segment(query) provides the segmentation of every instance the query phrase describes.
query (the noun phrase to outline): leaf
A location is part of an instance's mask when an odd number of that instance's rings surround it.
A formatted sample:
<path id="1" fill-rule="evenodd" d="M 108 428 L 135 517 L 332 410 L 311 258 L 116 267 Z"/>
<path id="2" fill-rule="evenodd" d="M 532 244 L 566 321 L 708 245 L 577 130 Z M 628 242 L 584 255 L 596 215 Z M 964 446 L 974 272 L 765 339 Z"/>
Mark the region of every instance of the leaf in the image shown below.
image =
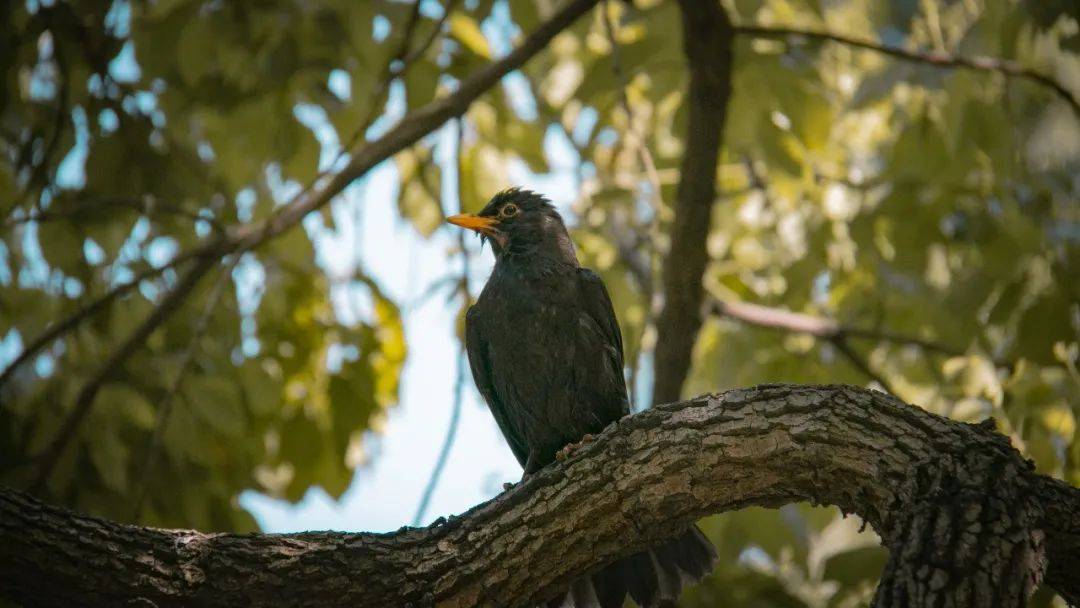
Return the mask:
<path id="1" fill-rule="evenodd" d="M 100 389 L 97 399 L 102 410 L 113 412 L 122 412 L 126 419 L 139 428 L 145 430 L 150 430 L 154 428 L 157 417 L 155 409 L 142 393 L 127 385 L 121 384 L 108 384 Z"/>
<path id="2" fill-rule="evenodd" d="M 405 75 L 406 97 L 409 110 L 420 107 L 434 100 L 438 86 L 441 72 L 437 65 L 431 61 L 421 60 L 412 63 Z"/>
<path id="3" fill-rule="evenodd" d="M 468 15 L 456 11 L 448 18 L 450 35 L 474 54 L 485 59 L 491 59 L 491 52 L 489 44 L 476 21 Z"/>
<path id="4" fill-rule="evenodd" d="M 216 65 L 217 47 L 219 33 L 215 31 L 214 20 L 209 18 L 196 18 L 190 20 L 182 29 L 176 50 L 177 66 L 181 76 L 188 85 L 194 85 L 205 75 L 214 70 Z"/>
<path id="5" fill-rule="evenodd" d="M 443 213 L 438 198 L 440 190 L 439 180 L 440 176 L 439 167 L 431 161 L 431 150 L 422 150 L 418 152 L 398 154 L 397 159 L 401 184 L 401 191 L 398 201 L 399 210 L 403 217 L 409 220 L 422 236 L 429 237 L 443 222 Z"/>
<path id="6" fill-rule="evenodd" d="M 128 481 L 129 450 L 126 444 L 106 430 L 102 429 L 94 433 L 95 440 L 87 447 L 91 461 L 98 474 L 106 486 L 111 490 L 122 493 L 127 491 Z"/>
<path id="7" fill-rule="evenodd" d="M 282 169 L 286 176 L 302 184 L 307 184 L 313 181 L 318 172 L 321 149 L 321 145 L 312 133 L 307 128 L 299 129 L 298 136 L 292 149 L 291 154 L 283 165 Z"/>
<path id="8" fill-rule="evenodd" d="M 51 267 L 59 269 L 67 275 L 77 275 L 84 263 L 83 254 L 83 238 L 72 224 L 61 221 L 46 221 L 38 225 L 38 241 L 46 261 Z"/>
<path id="9" fill-rule="evenodd" d="M 216 432 L 229 437 L 237 437 L 242 435 L 246 428 L 246 421 L 236 385 L 228 377 L 216 375 L 200 375 L 187 380 L 185 388 L 186 400 L 196 415 Z"/>
<path id="10" fill-rule="evenodd" d="M 873 104 L 886 100 L 896 86 L 909 80 L 914 72 L 914 68 L 907 62 L 892 62 L 887 64 L 885 69 L 864 77 L 848 103 L 848 108 L 852 110 L 861 110 Z"/>

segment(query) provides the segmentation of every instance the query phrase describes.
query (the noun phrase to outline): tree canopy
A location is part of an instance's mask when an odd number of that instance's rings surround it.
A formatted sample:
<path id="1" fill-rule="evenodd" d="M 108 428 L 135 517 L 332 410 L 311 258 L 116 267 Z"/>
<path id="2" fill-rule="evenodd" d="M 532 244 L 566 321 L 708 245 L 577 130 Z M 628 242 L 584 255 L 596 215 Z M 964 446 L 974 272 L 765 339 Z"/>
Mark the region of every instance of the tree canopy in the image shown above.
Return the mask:
<path id="1" fill-rule="evenodd" d="M 151 525 L 243 532 L 257 527 L 236 498 L 245 489 L 296 501 L 315 485 L 338 497 L 348 488 L 398 394 L 401 367 L 423 336 L 404 338 L 403 303 L 386 295 L 353 241 L 351 259 L 329 262 L 327 242 L 351 239 L 356 200 L 342 196 L 355 180 L 383 161 L 396 166 L 398 211 L 421 235 L 432 236 L 454 204 L 475 211 L 516 172 L 573 166 L 572 233 L 584 264 L 597 270 L 608 285 L 622 328 L 635 404 L 648 406 L 657 382 L 685 395 L 768 382 L 872 384 L 930 412 L 971 423 L 990 417 L 1040 472 L 1080 485 L 1080 100 L 1080 14 L 1069 0 L 734 0 L 717 3 L 717 38 L 686 40 L 685 7 L 676 2 L 431 0 L 230 3 L 198 0 L 79 2 L 33 0 L 2 5 L 0 42 L 0 482 L 94 515 Z M 703 522 L 722 555 L 716 574 L 683 600 L 684 605 L 848 606 L 869 598 L 885 561 L 885 551 L 834 510 L 801 505 L 778 510 L 748 509 Z M 680 294 L 670 277 L 700 261 L 701 299 L 679 304 L 704 313 L 700 331 L 664 321 Z M 716 162 L 703 153 L 695 106 L 715 119 Z M 662 348 L 684 341 L 684 380 L 672 381 Z M 456 276 L 429 289 L 467 307 Z M 450 139 L 455 162 L 439 163 L 437 151 Z M 700 223 L 684 219 L 696 192 Z"/>

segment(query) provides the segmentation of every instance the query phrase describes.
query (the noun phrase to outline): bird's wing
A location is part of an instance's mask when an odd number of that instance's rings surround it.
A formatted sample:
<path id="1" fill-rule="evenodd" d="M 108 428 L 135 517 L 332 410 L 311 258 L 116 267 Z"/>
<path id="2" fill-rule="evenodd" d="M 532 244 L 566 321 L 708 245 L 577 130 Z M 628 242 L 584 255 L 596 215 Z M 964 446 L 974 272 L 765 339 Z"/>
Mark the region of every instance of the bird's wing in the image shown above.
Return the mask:
<path id="1" fill-rule="evenodd" d="M 474 305 L 467 311 L 465 322 L 466 333 L 465 338 L 467 354 L 475 384 L 488 405 L 499 427 L 517 460 L 524 467 L 528 457 L 528 451 L 523 437 L 518 434 L 510 423 L 504 406 L 499 399 L 493 381 L 493 375 L 488 354 L 488 345 L 484 335 L 484 327 Z"/>
<path id="2" fill-rule="evenodd" d="M 622 370 L 624 365 L 624 354 L 621 333 L 610 297 L 602 280 L 596 273 L 588 269 L 580 269 L 579 274 L 583 307 L 585 311 L 602 329 L 610 345 L 615 349 L 616 361 L 616 369 Z"/>
<path id="3" fill-rule="evenodd" d="M 592 386 L 600 395 L 617 396 L 617 399 L 604 399 L 596 406 L 603 409 L 596 412 L 604 422 L 611 422 L 630 412 L 624 375 L 624 355 L 621 334 L 611 301 L 605 286 L 599 276 L 586 268 L 579 271 L 580 299 L 584 312 L 599 328 L 605 343 L 603 350 L 608 358 L 608 364 L 592 378 Z"/>

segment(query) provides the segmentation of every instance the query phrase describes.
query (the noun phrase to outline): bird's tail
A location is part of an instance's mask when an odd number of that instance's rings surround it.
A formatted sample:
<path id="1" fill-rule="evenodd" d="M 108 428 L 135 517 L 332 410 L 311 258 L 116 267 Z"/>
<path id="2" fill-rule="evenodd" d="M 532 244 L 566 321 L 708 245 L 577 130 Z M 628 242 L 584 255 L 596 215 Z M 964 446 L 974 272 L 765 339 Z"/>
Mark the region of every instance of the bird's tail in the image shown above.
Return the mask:
<path id="1" fill-rule="evenodd" d="M 683 533 L 646 551 L 623 558 L 609 565 L 590 577 L 575 581 L 564 597 L 548 602 L 548 608 L 621 608 L 627 594 L 642 608 L 655 608 L 677 599 L 683 586 L 696 582 L 712 571 L 717 555 L 714 547 L 697 526 L 692 526 Z"/>

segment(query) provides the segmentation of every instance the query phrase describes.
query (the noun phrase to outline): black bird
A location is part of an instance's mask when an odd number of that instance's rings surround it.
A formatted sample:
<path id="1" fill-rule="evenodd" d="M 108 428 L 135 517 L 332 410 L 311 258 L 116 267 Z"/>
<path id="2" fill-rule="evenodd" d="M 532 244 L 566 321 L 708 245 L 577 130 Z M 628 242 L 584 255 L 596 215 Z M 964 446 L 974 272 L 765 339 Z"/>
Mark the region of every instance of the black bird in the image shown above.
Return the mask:
<path id="1" fill-rule="evenodd" d="M 621 334 L 607 290 L 597 274 L 581 267 L 563 220 L 546 198 L 531 191 L 514 188 L 496 194 L 479 214 L 450 216 L 448 222 L 476 231 L 491 245 L 496 257 L 495 268 L 475 304 L 466 315 L 466 348 L 475 383 L 485 400 L 526 476 L 553 462 L 561 449 L 599 431 L 630 412 L 623 371 L 623 351 Z M 641 606 L 650 607 L 675 599 L 684 583 L 696 581 L 712 570 L 716 550 L 695 525 L 661 545 L 612 563 L 590 577 L 573 583 L 565 598 L 553 601 L 549 606 L 620 608 L 627 593 Z"/>

